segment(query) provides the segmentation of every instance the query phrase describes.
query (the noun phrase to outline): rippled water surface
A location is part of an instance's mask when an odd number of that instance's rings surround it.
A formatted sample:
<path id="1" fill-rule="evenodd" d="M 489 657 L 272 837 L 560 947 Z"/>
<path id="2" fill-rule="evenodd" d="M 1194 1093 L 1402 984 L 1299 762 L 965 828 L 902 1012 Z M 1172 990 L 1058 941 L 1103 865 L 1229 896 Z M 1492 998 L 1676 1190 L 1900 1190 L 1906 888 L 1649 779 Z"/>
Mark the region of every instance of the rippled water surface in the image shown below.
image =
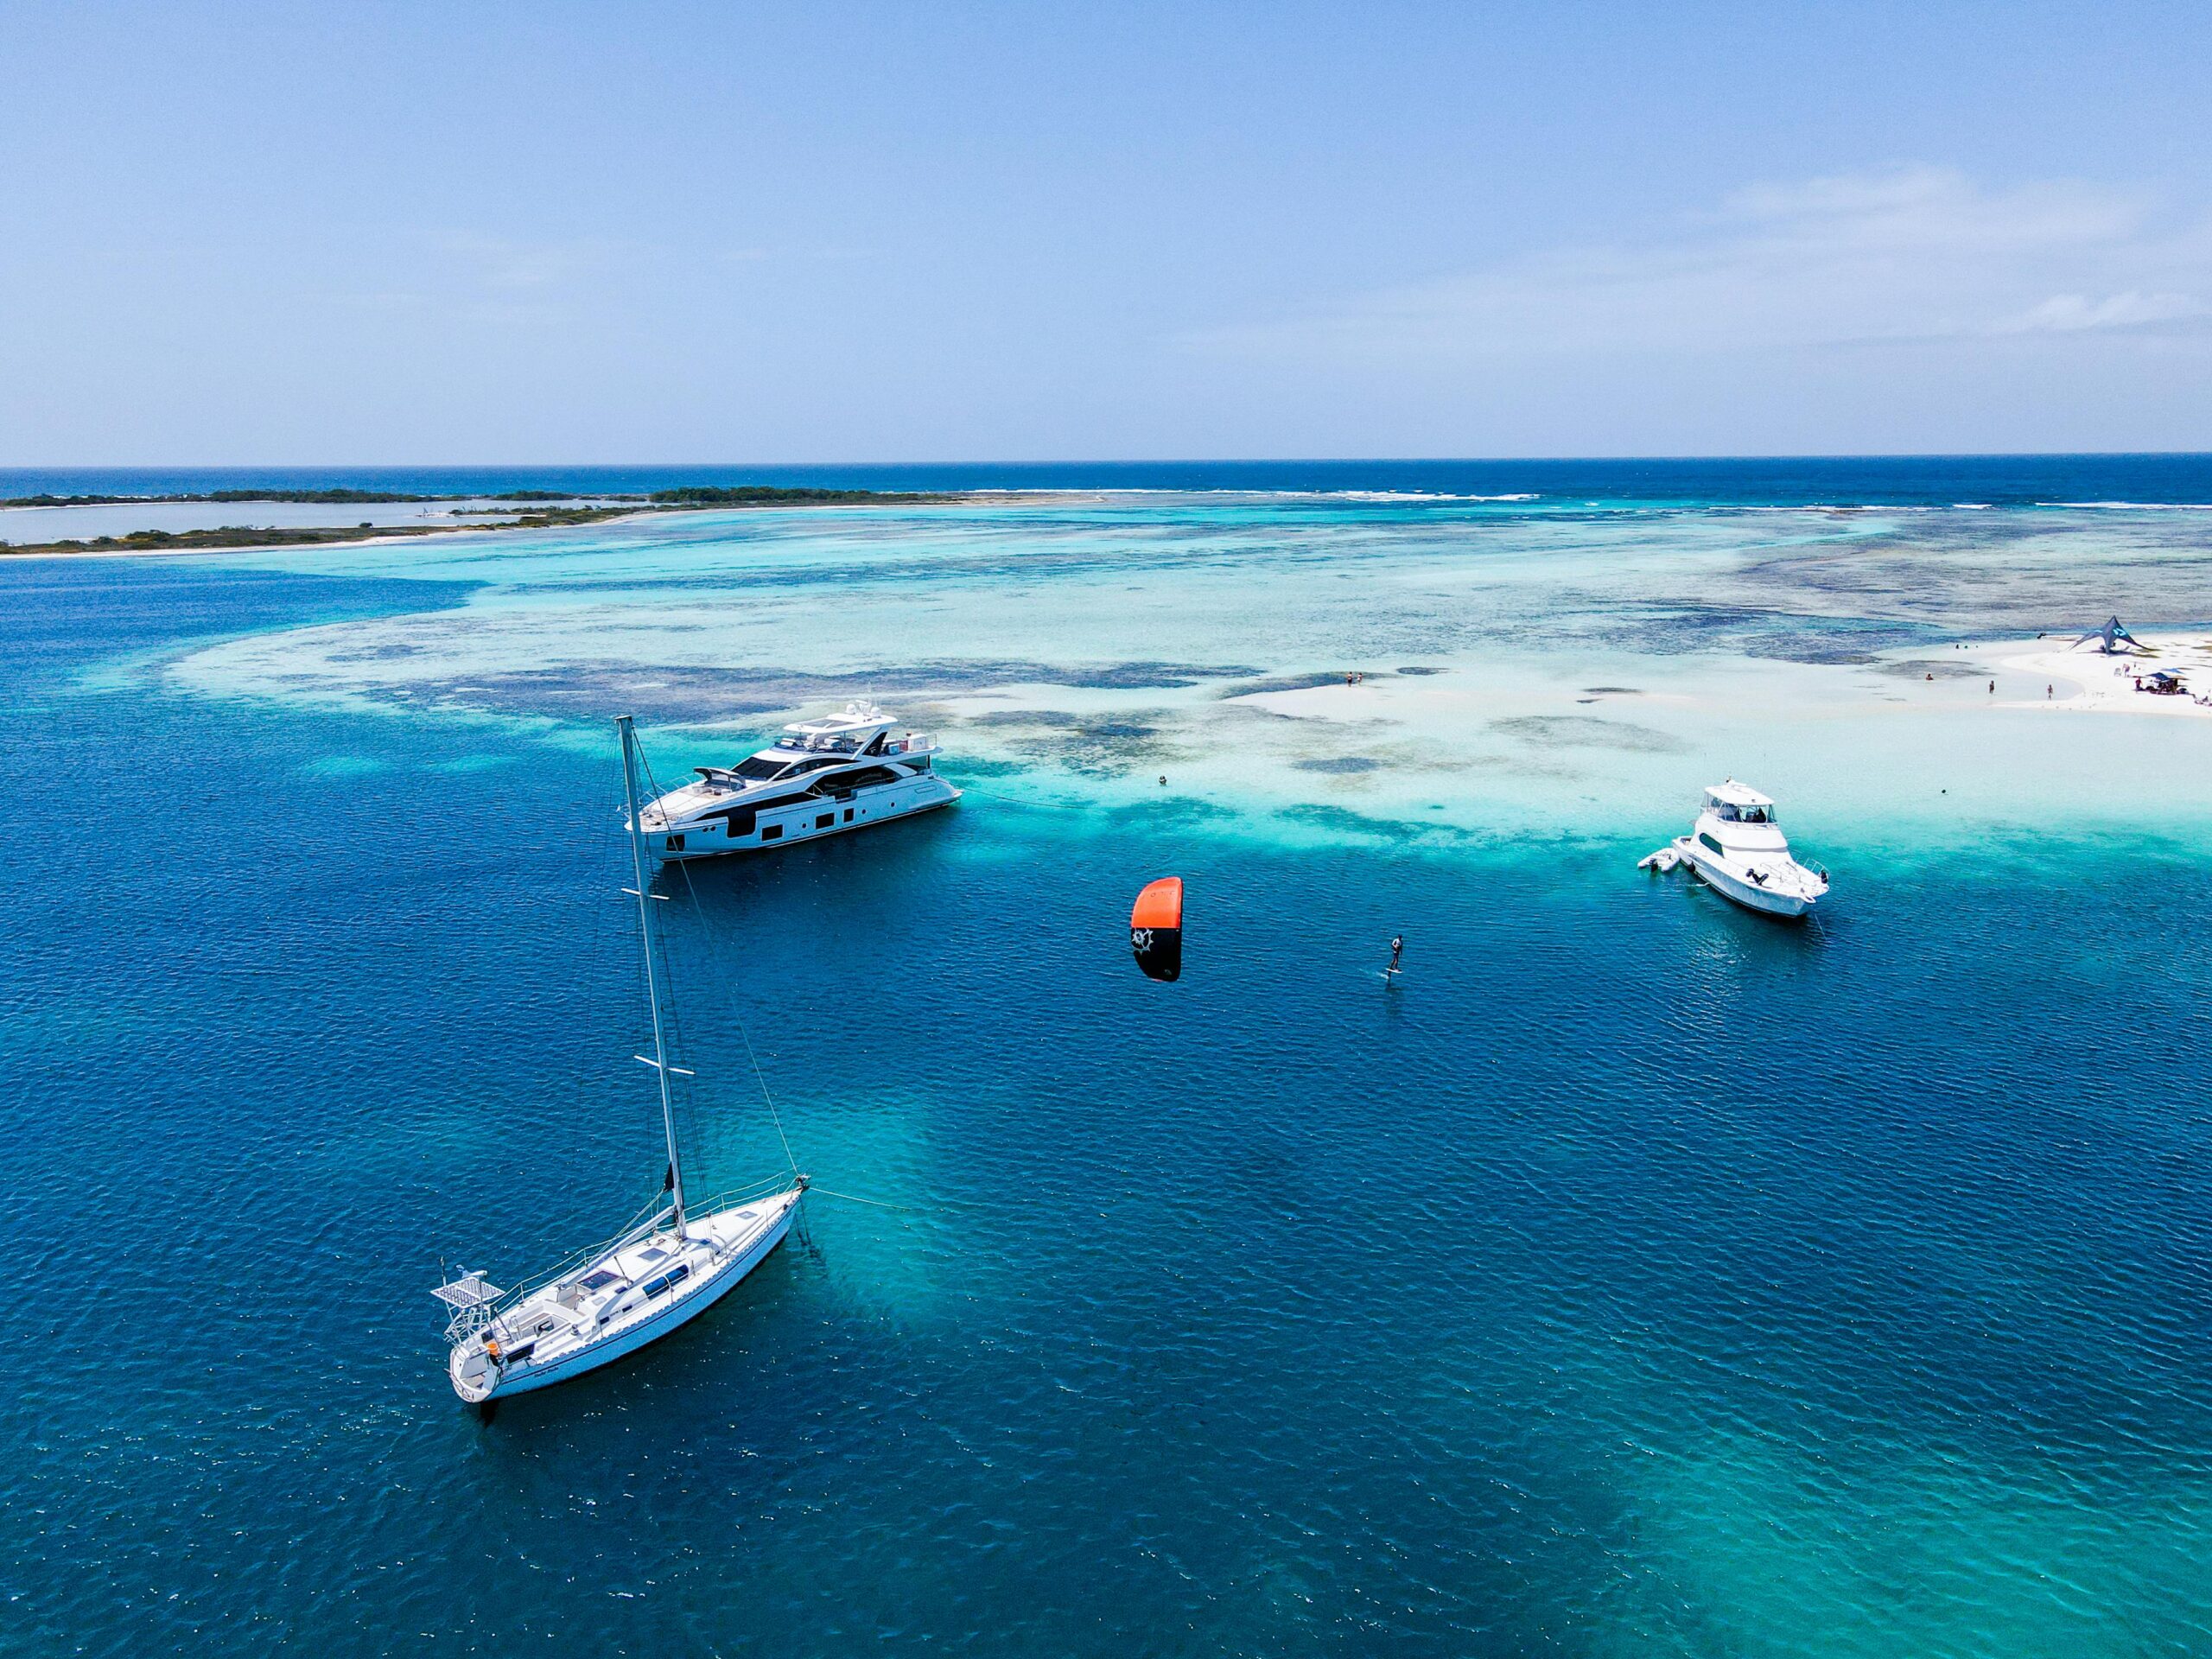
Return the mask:
<path id="1" fill-rule="evenodd" d="M 2204 1652 L 2212 1638 L 2212 1287 L 2206 1284 L 2212 895 L 2195 723 L 2108 718 L 2086 739 L 1993 736 L 1955 772 L 2007 810 L 1799 817 L 1839 887 L 1818 926 L 1779 928 L 1632 867 L 1705 779 L 1701 738 L 1659 715 L 1502 704 L 1496 719 L 1618 718 L 1685 746 L 1593 748 L 1587 728 L 1519 728 L 1546 802 L 1598 797 L 1577 834 L 1484 836 L 1485 772 L 1440 772 L 1395 795 L 1403 747 L 1318 740 L 1252 779 L 1311 779 L 1313 796 L 1246 810 L 1103 727 L 1182 723 L 1240 683 L 1328 671 L 1376 612 L 1363 590 L 1333 644 L 1294 575 L 1335 559 L 1432 596 L 1452 584 L 1391 515 L 1294 526 L 1213 503 L 1087 512 L 1073 528 L 747 527 L 734 556 L 601 530 L 493 574 L 456 549 L 244 563 L 112 561 L 0 566 L 10 951 L 0 953 L 0 1229 L 18 1269 L 0 1337 L 0 1639 L 10 1650 L 727 1653 L 2081 1655 Z M 831 678 L 889 649 L 879 591 L 955 614 L 947 590 L 1097 617 L 1097 652 L 1040 629 L 1009 680 L 995 639 L 917 638 L 969 798 L 930 818 L 664 880 L 701 1184 L 743 1182 L 779 1161 L 734 1021 L 743 1018 L 802 1160 L 823 1188 L 791 1243 L 711 1314 L 610 1372 L 471 1418 L 446 1388 L 431 1287 L 443 1262 L 523 1274 L 629 1216 L 660 1174 L 627 914 L 605 689 L 685 667 L 663 647 L 689 620 L 721 643 L 692 667 Z M 1905 627 L 1940 651 L 1991 636 L 1996 608 L 2100 567 L 2184 623 L 2199 532 L 2170 514 L 2152 529 L 2062 522 L 1883 534 L 1875 557 L 1965 561 L 1985 574 L 1935 607 L 1838 542 L 1828 592 L 1758 639 Z M 1602 531 L 1607 554 L 1521 537 L 1515 561 L 1571 560 L 1572 581 L 1514 576 L 1515 613 L 1573 626 L 1633 593 L 1756 581 L 1758 560 L 1709 515 Z M 1643 696 L 1738 673 L 1874 675 L 1867 664 L 1602 644 Z M 745 710 L 740 676 L 669 704 L 647 741 L 664 773 L 779 715 Z M 1129 897 L 1166 872 L 1191 892 L 1185 978 L 1154 986 L 1128 962 Z M 428 645 L 435 677 L 536 673 L 523 692 L 427 696 L 368 656 L 334 685 L 331 653 Z M 1816 680 L 1751 731 L 1775 742 L 1858 704 Z M 777 658 L 722 646 L 762 637 L 721 594 L 750 584 L 795 621 Z M 1001 561 L 1078 544 L 1068 570 L 944 569 L 985 543 Z M 1457 633 L 1415 666 L 1484 687 L 1483 652 Z M 2031 804 L 2121 787 L 2136 808 L 2037 821 Z M 1251 569 L 1256 626 L 1204 636 Z M 571 613 L 592 571 L 620 577 L 596 626 Z M 1618 800 L 1620 753 L 1675 795 Z M 2056 777 L 2029 792 L 1999 775 L 2037 748 Z M 1562 601 L 1611 556 L 1622 566 L 1599 607 Z M 1879 788 L 1887 727 L 1850 738 Z M 852 622 L 813 612 L 850 569 Z M 1376 975 L 1393 931 L 1408 937 L 1404 982 Z M 600 628 L 595 652 L 531 651 Z M 687 617 L 683 575 L 717 596 Z"/>

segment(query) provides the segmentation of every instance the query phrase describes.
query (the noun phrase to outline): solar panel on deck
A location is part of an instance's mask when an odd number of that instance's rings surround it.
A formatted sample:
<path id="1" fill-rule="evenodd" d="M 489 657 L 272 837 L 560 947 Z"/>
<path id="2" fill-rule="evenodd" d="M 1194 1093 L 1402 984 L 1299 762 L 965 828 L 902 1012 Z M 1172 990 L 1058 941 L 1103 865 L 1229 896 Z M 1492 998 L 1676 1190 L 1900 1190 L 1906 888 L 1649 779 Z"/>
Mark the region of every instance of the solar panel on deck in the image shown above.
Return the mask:
<path id="1" fill-rule="evenodd" d="M 493 1300 L 505 1294 L 500 1288 L 486 1281 L 480 1274 L 471 1274 L 462 1279 L 435 1288 L 432 1294 L 439 1299 L 459 1310 L 475 1307 Z"/>

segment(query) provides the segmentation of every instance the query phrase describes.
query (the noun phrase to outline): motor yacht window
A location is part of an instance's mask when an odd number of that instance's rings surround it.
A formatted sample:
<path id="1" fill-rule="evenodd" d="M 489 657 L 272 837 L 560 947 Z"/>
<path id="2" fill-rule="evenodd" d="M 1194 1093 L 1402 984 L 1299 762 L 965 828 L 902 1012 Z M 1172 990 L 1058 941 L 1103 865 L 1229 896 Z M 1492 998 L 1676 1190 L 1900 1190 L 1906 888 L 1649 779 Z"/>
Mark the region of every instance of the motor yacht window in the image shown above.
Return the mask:
<path id="1" fill-rule="evenodd" d="M 1700 842 L 1714 854 L 1726 856 L 1726 849 L 1719 842 L 1708 833 L 1700 832 L 1698 837 Z"/>
<path id="2" fill-rule="evenodd" d="M 743 760 L 734 770 L 733 776 L 757 782 L 783 776 L 788 762 L 755 754 Z"/>
<path id="3" fill-rule="evenodd" d="M 815 827 L 820 829 L 831 826 L 835 821 L 836 816 L 834 812 L 820 814 L 817 818 Z"/>
<path id="4" fill-rule="evenodd" d="M 1723 822 L 1739 822 L 1757 824 L 1776 822 L 1778 815 L 1771 805 L 1744 805 L 1726 802 L 1714 802 L 1712 808 L 1714 816 Z"/>
<path id="5" fill-rule="evenodd" d="M 784 827 L 779 824 L 766 826 L 760 830 L 760 839 L 764 842 L 771 841 L 780 838 L 784 832 Z"/>

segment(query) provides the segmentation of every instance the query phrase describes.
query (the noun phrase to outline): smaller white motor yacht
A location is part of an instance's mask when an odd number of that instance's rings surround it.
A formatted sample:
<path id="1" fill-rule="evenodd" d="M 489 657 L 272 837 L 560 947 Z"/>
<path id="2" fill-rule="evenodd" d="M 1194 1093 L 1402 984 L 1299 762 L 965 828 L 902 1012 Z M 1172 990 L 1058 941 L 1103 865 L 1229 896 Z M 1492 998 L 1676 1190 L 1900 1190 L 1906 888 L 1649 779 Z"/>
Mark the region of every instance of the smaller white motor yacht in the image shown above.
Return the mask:
<path id="1" fill-rule="evenodd" d="M 1732 779 L 1705 790 L 1703 805 L 1690 835 L 1676 838 L 1670 850 L 1714 889 L 1742 906 L 1773 915 L 1792 918 L 1806 916 L 1829 889 L 1826 871 L 1798 862 L 1779 826 L 1774 801 L 1748 786 Z M 1661 868 L 1671 868 L 1671 861 L 1655 857 Z"/>
<path id="2" fill-rule="evenodd" d="M 895 721 L 868 702 L 854 702 L 841 715 L 787 725 L 776 742 L 730 767 L 696 766 L 699 780 L 659 797 L 645 806 L 639 820 L 648 852 L 662 861 L 677 861 L 771 848 L 868 826 L 950 804 L 963 794 L 932 770 L 938 747 L 933 735 L 909 732 L 894 735 Z"/>

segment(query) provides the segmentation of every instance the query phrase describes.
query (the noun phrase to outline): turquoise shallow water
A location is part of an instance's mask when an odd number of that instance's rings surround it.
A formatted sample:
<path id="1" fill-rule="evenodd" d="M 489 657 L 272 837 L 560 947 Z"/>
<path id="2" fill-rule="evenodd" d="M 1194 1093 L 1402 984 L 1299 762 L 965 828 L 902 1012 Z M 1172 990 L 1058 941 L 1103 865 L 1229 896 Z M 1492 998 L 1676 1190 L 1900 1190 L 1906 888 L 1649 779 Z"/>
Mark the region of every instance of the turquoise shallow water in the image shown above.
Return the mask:
<path id="1" fill-rule="evenodd" d="M 714 1314 L 609 1376 L 469 1418 L 446 1390 L 429 1287 L 444 1257 L 512 1274 L 629 1215 L 659 1173 L 622 897 L 612 744 L 587 703 L 608 667 L 541 661 L 534 696 L 407 706 L 388 679 L 226 682 L 206 664 L 236 639 L 297 669 L 303 627 L 378 647 L 531 601 L 442 564 L 329 571 L 129 562 L 0 568 L 1 671 L 18 713 L 4 796 L 13 950 L 0 957 L 0 1227 L 22 1271 L 0 1349 L 18 1402 L 0 1431 L 0 1627 L 19 1651 L 313 1650 L 1116 1653 L 2140 1654 L 2212 1644 L 2212 1389 L 2208 1376 L 2206 832 L 2187 785 L 2138 779 L 2139 818 L 1946 820 L 1934 839 L 1833 816 L 1801 830 L 1842 880 L 1820 928 L 1780 930 L 1631 868 L 1649 841 L 1627 807 L 1542 841 L 1418 831 L 1365 796 L 1333 819 L 1225 818 L 1195 787 L 1130 787 L 1128 738 L 1000 755 L 953 813 L 696 874 L 698 903 L 668 907 L 696 1088 L 684 1123 L 709 1185 L 773 1166 L 731 1021 L 742 1012 L 806 1163 L 823 1185 L 906 1208 L 812 1201 L 805 1232 Z M 1137 885 L 1172 870 L 1192 893 L 1185 978 L 1155 987 L 1128 964 L 1122 922 Z M 2181 531 L 2150 556 L 2105 538 L 2079 550 L 2124 569 L 2194 557 Z M 648 734 L 663 771 L 715 741 L 696 723 Z M 1412 973 L 1389 990 L 1372 973 L 1397 930 Z"/>

